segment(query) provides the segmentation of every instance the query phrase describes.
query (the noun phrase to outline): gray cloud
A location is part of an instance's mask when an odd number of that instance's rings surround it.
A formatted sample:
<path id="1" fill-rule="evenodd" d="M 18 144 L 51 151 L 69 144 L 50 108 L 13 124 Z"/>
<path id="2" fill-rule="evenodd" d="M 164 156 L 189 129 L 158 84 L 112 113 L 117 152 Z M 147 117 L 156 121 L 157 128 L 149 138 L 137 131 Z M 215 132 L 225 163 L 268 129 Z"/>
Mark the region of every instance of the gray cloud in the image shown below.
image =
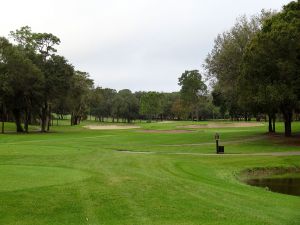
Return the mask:
<path id="1" fill-rule="evenodd" d="M 59 53 L 67 57 L 77 69 L 89 72 L 97 85 L 118 89 L 129 88 L 135 91 L 139 90 L 178 91 L 177 79 L 185 69 L 200 69 L 206 56 L 213 46 L 213 41 L 217 34 L 231 27 L 234 23 L 236 18 L 244 14 L 251 15 L 259 12 L 264 8 L 280 9 L 289 0 L 260 0 L 246 1 L 230 0 L 226 1 L 192 0 L 124 0 L 98 1 L 94 0 L 84 1 L 66 1 L 11 0 L 1 4 L 3 11 L 0 16 L 1 23 L 0 34 L 5 37 L 10 31 L 25 25 L 30 25 L 35 32 L 50 32 L 61 38 L 62 43 L 59 49 Z"/>

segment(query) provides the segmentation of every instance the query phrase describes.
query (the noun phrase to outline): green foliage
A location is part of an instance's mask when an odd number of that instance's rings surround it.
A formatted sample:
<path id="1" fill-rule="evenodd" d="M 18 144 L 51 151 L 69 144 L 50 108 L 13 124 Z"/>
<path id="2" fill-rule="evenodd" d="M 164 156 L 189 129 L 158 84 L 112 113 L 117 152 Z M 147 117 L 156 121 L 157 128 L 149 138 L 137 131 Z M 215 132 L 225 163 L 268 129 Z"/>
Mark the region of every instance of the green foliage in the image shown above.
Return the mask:
<path id="1" fill-rule="evenodd" d="M 274 114 L 279 108 L 285 118 L 286 132 L 287 137 L 291 135 L 291 123 L 293 111 L 297 108 L 300 95 L 299 89 L 300 85 L 300 23 L 300 3 L 292 2 L 284 7 L 283 11 L 273 16 L 264 22 L 261 32 L 258 33 L 248 45 L 243 60 L 243 71 L 240 84 L 242 88 L 242 99 L 248 103 L 254 105 L 264 112 Z"/>
<path id="2" fill-rule="evenodd" d="M 260 16 L 254 16 L 249 19 L 245 16 L 240 17 L 232 28 L 226 32 L 217 36 L 214 47 L 210 54 L 206 58 L 204 66 L 207 72 L 207 74 L 213 83 L 214 91 L 213 90 L 214 101 L 220 108 L 224 115 L 227 110 L 232 118 L 238 118 L 249 111 L 248 105 L 238 101 L 239 99 L 239 87 L 238 82 L 241 72 L 241 66 L 245 50 L 247 45 L 255 35 L 260 30 L 262 21 L 274 14 L 273 13 L 263 11 Z"/>
<path id="3" fill-rule="evenodd" d="M 5 106 L 5 108 L 10 109 L 14 116 L 16 121 L 17 131 L 22 133 L 23 129 L 21 123 L 21 113 L 24 112 L 25 114 L 25 131 L 28 131 L 28 117 L 31 110 L 39 104 L 39 100 L 42 96 L 41 95 L 42 88 L 44 84 L 44 79 L 41 71 L 37 66 L 33 64 L 31 60 L 27 58 L 23 51 L 19 51 L 21 50 L 15 46 L 11 45 L 5 38 L 1 38 L 0 43 L 1 60 L 0 65 L 0 79 L 3 80 L 0 91 L 2 102 Z"/>
<path id="4" fill-rule="evenodd" d="M 144 94 L 143 94 L 140 101 L 140 112 L 142 115 L 146 115 L 149 120 L 152 121 L 150 120 L 154 117 L 156 117 L 163 112 L 162 104 L 162 100 L 161 98 L 162 96 L 163 95 L 157 92 L 148 92 Z"/>
<path id="5" fill-rule="evenodd" d="M 277 13 L 263 11 L 259 17 L 253 17 L 249 20 L 245 17 L 241 17 L 230 31 L 218 36 L 215 42 L 214 48 L 208 56 L 204 65 L 213 84 L 214 89 L 212 93 L 214 104 L 220 107 L 220 110 L 223 115 L 228 111 L 231 117 L 238 119 L 243 117 L 246 121 L 250 114 L 256 115 L 263 114 L 267 114 L 269 118 L 269 132 L 275 132 L 275 123 L 276 115 L 280 110 L 283 115 L 285 122 L 285 128 L 287 137 L 291 135 L 291 124 L 293 112 L 298 110 L 299 104 L 299 90 L 300 82 L 299 69 L 300 35 L 299 2 L 292 2 L 285 6 L 281 12 Z"/>
<path id="6" fill-rule="evenodd" d="M 138 101 L 137 99 L 130 90 L 126 89 L 122 89 L 124 90 L 120 90 L 117 95 L 120 97 L 121 101 L 121 103 L 119 109 L 120 117 L 123 118 L 127 119 L 127 122 L 131 122 L 133 119 L 137 118 L 138 114 Z"/>
<path id="7" fill-rule="evenodd" d="M 180 91 L 182 99 L 188 104 L 193 104 L 198 102 L 200 97 L 205 95 L 207 91 L 207 87 L 203 81 L 202 82 L 202 77 L 198 70 L 195 70 L 191 71 L 185 71 L 178 80 L 179 80 L 178 84 L 182 87 Z"/>
<path id="8" fill-rule="evenodd" d="M 10 35 L 18 45 L 18 47 L 28 59 L 40 70 L 44 80 L 44 85 L 43 89 L 40 94 L 42 96 L 38 105 L 41 109 L 37 114 L 40 116 L 41 124 L 41 131 L 44 132 L 49 129 L 50 125 L 51 106 L 61 95 L 65 95 L 69 85 L 70 78 L 73 74 L 73 70 L 72 66 L 68 64 L 66 58 L 52 54 L 57 51 L 54 47 L 60 43 L 59 38 L 50 33 L 36 33 L 32 32 L 30 27 L 26 26 L 15 31 L 11 31 Z"/>
<path id="9" fill-rule="evenodd" d="M 192 114 L 192 118 L 196 117 L 197 121 L 199 118 L 199 107 L 200 101 L 204 99 L 207 93 L 207 88 L 206 84 L 202 81 L 202 77 L 198 70 L 193 70 L 191 71 L 185 71 L 178 80 L 178 84 L 181 86 L 180 95 L 184 105 L 189 108 L 189 109 Z"/>
<path id="10" fill-rule="evenodd" d="M 108 117 L 111 115 L 113 108 L 113 100 L 115 97 L 117 93 L 116 90 L 108 88 L 103 89 L 99 87 L 93 90 L 93 92 L 91 102 L 91 110 L 92 114 L 102 120 L 105 118 L 103 117 Z"/>
<path id="11" fill-rule="evenodd" d="M 30 27 L 28 26 L 24 26 L 19 29 L 10 32 L 10 36 L 28 53 L 34 51 L 38 52 L 42 55 L 44 59 L 57 51 L 54 46 L 60 44 L 60 39 L 54 35 L 50 33 L 33 33 Z"/>
<path id="12" fill-rule="evenodd" d="M 42 132 L 48 131 L 51 124 L 51 113 L 54 111 L 61 116 L 68 113 L 72 115 L 72 124 L 78 124 L 82 118 L 85 118 L 90 106 L 89 103 L 91 96 L 90 92 L 93 87 L 93 82 L 85 72 L 75 71 L 73 66 L 62 56 L 54 54 L 57 51 L 55 47 L 61 42 L 59 38 L 50 33 L 36 33 L 32 32 L 30 27 L 26 26 L 9 34 L 14 40 L 16 45 L 11 44 L 6 38 L 0 38 L 0 80 L 2 81 L 0 87 L 1 119 L 8 118 L 13 114 L 17 127 L 18 133 L 23 131 L 21 123 L 24 122 L 25 131 L 28 131 L 28 127 L 29 123 L 35 123 L 39 119 Z"/>
<path id="13" fill-rule="evenodd" d="M 173 102 L 171 110 L 174 115 L 176 119 L 180 120 L 183 119 L 187 119 L 188 117 L 188 111 L 183 102 L 181 98 L 178 98 Z"/>
<path id="14" fill-rule="evenodd" d="M 71 125 L 75 125 L 79 124 L 82 118 L 84 118 L 88 111 L 88 101 L 89 93 L 93 87 L 93 80 L 89 79 L 89 73 L 78 71 L 77 70 L 72 78 L 70 89 L 68 95 L 67 103 L 69 104 L 69 109 L 71 113 Z"/>

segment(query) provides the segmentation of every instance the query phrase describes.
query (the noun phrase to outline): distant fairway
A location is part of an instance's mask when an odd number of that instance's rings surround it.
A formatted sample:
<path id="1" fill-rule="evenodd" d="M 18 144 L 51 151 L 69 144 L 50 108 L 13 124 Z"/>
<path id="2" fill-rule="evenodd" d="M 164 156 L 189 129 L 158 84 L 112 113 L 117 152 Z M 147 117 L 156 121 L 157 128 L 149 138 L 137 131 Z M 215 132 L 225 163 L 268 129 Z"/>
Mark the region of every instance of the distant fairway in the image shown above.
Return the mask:
<path id="1" fill-rule="evenodd" d="M 300 224 L 300 197 L 274 193 L 263 188 L 249 186 L 239 181 L 240 172 L 250 168 L 300 167 L 300 141 L 299 136 L 287 139 L 279 135 L 266 135 L 266 123 L 256 127 L 255 123 L 230 126 L 228 122 L 168 122 L 138 123 L 131 125 L 141 128 L 92 130 L 83 126 L 99 126 L 116 125 L 109 123 L 97 123 L 88 121 L 79 126 L 61 125 L 52 127 L 52 133 L 42 134 L 35 132 L 25 135 L 17 135 L 12 132 L 0 136 L 0 224 L 7 225 L 80 225 L 85 224 L 100 225 L 144 225 L 148 224 L 171 225 L 181 224 L 188 225 L 196 224 L 221 225 L 296 225 Z M 221 137 L 220 144 L 224 145 L 226 156 L 214 156 L 215 150 L 214 135 L 217 131 Z M 300 134 L 300 122 L 293 123 L 293 131 Z M 277 123 L 278 131 L 283 132 L 282 123 Z M 13 124 L 7 124 L 6 129 L 13 130 Z"/>

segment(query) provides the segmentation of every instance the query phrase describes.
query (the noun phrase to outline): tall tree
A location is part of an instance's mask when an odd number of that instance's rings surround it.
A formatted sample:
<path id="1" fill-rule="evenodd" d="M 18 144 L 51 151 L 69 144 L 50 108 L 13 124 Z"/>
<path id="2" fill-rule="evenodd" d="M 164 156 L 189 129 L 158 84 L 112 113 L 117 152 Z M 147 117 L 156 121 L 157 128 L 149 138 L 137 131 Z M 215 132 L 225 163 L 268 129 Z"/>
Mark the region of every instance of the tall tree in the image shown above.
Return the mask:
<path id="1" fill-rule="evenodd" d="M 204 97 L 207 93 L 207 87 L 205 83 L 203 82 L 202 77 L 198 70 L 193 70 L 191 71 L 185 71 L 181 76 L 179 79 L 179 83 L 178 84 L 182 87 L 181 88 L 180 92 L 184 105 L 190 109 L 192 119 L 196 118 L 198 121 L 199 117 L 199 104 L 200 102 Z"/>
<path id="2" fill-rule="evenodd" d="M 249 109 L 242 104 L 239 104 L 239 97 L 238 80 L 241 73 L 241 65 L 243 56 L 247 45 L 255 35 L 261 28 L 261 22 L 270 17 L 274 13 L 263 11 L 260 16 L 254 16 L 249 19 L 245 16 L 240 17 L 232 28 L 226 32 L 217 36 L 214 47 L 210 54 L 206 58 L 204 66 L 207 72 L 208 77 L 212 80 L 213 86 L 216 91 L 214 96 L 220 98 L 214 102 L 222 103 L 222 109 L 228 111 L 232 118 L 238 118 L 242 116 L 247 118 L 247 112 Z M 222 99 L 222 102 L 218 101 Z"/>
<path id="3" fill-rule="evenodd" d="M 254 86 L 261 94 L 258 96 L 265 96 L 265 98 L 269 104 L 267 105 L 271 110 L 274 106 L 278 106 L 282 113 L 285 121 L 285 136 L 291 136 L 291 125 L 293 113 L 296 108 L 299 101 L 300 93 L 300 7 L 300 2 L 294 2 L 294 1 L 283 7 L 282 11 L 264 22 L 262 29 L 248 46 L 247 53 L 244 58 L 244 80 L 254 85 Z"/>
<path id="4" fill-rule="evenodd" d="M 77 71 L 76 71 L 73 77 L 69 94 L 69 102 L 71 114 L 71 125 L 77 125 L 80 123 L 81 119 L 85 117 L 87 115 L 88 111 L 88 102 L 89 94 L 93 86 L 93 81 L 89 78 L 89 74 L 85 72 Z"/>
<path id="5" fill-rule="evenodd" d="M 22 120 L 22 113 L 24 113 L 25 131 L 28 132 L 28 127 L 30 116 L 34 106 L 38 100 L 40 96 L 41 89 L 44 81 L 40 70 L 33 64 L 31 60 L 27 58 L 23 51 L 9 43 L 5 38 L 0 38 L 0 53 L 1 57 L 0 62 L 0 76 L 3 81 L 0 88 L 2 105 L 4 110 L 5 107 L 10 110 L 14 114 L 17 130 L 17 132 L 23 132 L 24 130 L 21 124 Z"/>
<path id="6" fill-rule="evenodd" d="M 187 117 L 187 113 L 188 113 L 186 108 L 183 103 L 181 98 L 179 97 L 173 102 L 172 106 L 171 111 L 174 115 L 177 120 L 186 119 Z"/>
<path id="7" fill-rule="evenodd" d="M 90 104 L 90 114 L 96 117 L 94 118 L 97 119 L 97 118 L 101 121 L 105 114 L 105 109 L 103 106 L 103 102 L 105 101 L 103 93 L 103 89 L 99 87 L 97 87 L 91 91 Z"/>
<path id="8" fill-rule="evenodd" d="M 52 55 L 43 65 L 43 72 L 45 81 L 45 85 L 43 86 L 42 95 L 42 101 L 40 114 L 41 122 L 41 131 L 44 132 L 49 129 L 50 122 L 52 109 L 52 105 L 56 102 L 56 100 L 67 95 L 72 84 L 73 80 L 74 72 L 74 68 L 64 57 L 56 55 Z"/>
<path id="9" fill-rule="evenodd" d="M 62 91 L 66 90 L 64 86 L 65 86 L 65 82 L 61 83 L 58 81 L 68 81 L 69 76 L 69 72 L 65 73 L 60 73 L 62 72 L 61 67 L 62 65 L 67 66 L 67 61 L 62 57 L 53 54 L 57 51 L 55 46 L 60 44 L 60 39 L 52 34 L 50 33 L 36 33 L 32 32 L 30 27 L 26 26 L 19 29 L 11 32 L 11 37 L 17 42 L 19 46 L 42 72 L 44 76 L 45 83 L 42 100 L 40 116 L 41 122 L 41 131 L 44 132 L 49 129 L 50 118 L 51 112 L 51 102 L 54 98 L 53 93 L 57 93 L 59 88 Z M 54 73 L 54 69 L 59 70 Z M 60 77 L 65 76 L 63 80 Z"/>

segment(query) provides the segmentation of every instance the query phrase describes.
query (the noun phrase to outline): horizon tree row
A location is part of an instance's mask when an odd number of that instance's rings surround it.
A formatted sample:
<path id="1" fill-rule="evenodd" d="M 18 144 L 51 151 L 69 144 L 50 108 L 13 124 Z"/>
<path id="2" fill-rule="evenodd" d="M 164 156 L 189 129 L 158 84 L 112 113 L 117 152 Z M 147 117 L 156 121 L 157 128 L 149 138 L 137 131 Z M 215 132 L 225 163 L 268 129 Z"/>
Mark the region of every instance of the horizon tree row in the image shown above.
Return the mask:
<path id="1" fill-rule="evenodd" d="M 218 108 L 213 105 L 209 95 L 202 96 L 202 101 L 192 102 L 195 104 L 190 104 L 187 100 L 183 100 L 183 96 L 182 92 L 163 93 L 151 91 L 147 92 L 140 91 L 134 93 L 127 89 L 117 91 L 113 89 L 97 87 L 91 90 L 89 100 L 89 105 L 87 108 L 89 115 L 94 116 L 96 120 L 104 122 L 106 117 L 106 122 L 110 117 L 113 123 L 121 121 L 130 123 L 134 120 L 147 120 L 149 123 L 152 120 L 176 120 L 189 119 L 194 120 L 213 119 L 213 117 L 218 117 Z M 197 105 L 198 109 L 193 109 L 192 106 Z M 200 75 L 200 82 L 203 82 Z M 186 71 L 185 73 L 190 73 L 190 71 Z M 198 116 L 194 116 L 196 112 Z M 185 98 L 188 99 L 190 95 Z"/>
<path id="2" fill-rule="evenodd" d="M 60 39 L 50 33 L 33 33 L 30 27 L 26 26 L 10 33 L 10 41 L 4 37 L 0 37 L 0 112 L 2 124 L 1 130 L 4 134 L 5 121 L 16 122 L 16 132 L 29 132 L 29 125 L 39 125 L 41 133 L 49 131 L 54 117 L 63 118 L 64 115 L 71 115 L 71 125 L 77 125 L 89 115 L 103 122 L 105 118 L 112 118 L 113 122 L 125 121 L 129 123 L 134 120 L 146 119 L 150 121 L 154 119 L 209 119 L 217 115 L 218 109 L 212 105 L 212 101 L 207 94 L 203 92 L 200 102 L 200 90 L 205 91 L 206 87 L 198 71 L 186 71 L 179 80 L 182 90 L 181 92 L 168 93 L 148 92 L 137 92 L 133 93 L 127 89 L 118 91 L 108 88 L 94 87 L 94 83 L 87 72 L 77 71 L 71 63 L 64 57 L 57 54 L 56 48 L 60 43 Z M 192 83 L 196 81 L 196 86 Z"/>

